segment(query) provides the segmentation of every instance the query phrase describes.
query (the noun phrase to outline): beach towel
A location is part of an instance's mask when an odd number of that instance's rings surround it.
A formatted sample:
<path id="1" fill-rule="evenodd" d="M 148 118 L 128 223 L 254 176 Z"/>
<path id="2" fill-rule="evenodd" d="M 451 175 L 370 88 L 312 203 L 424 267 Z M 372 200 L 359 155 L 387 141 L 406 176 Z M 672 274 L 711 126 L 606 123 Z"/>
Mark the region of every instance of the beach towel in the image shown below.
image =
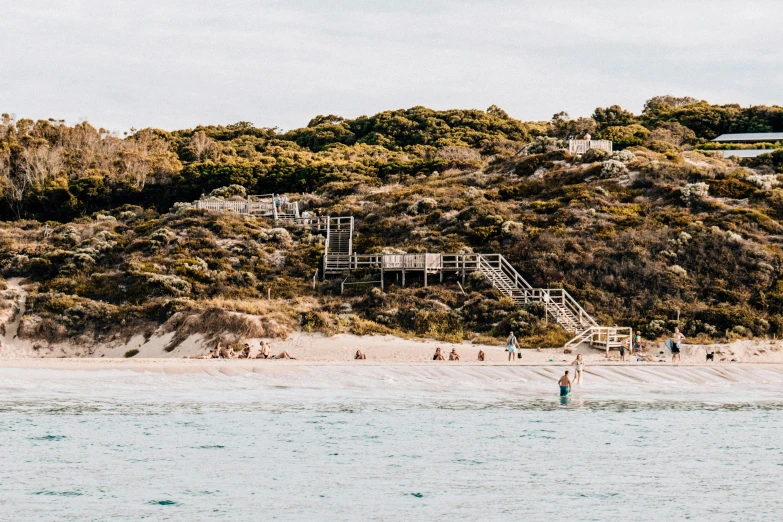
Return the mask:
<path id="1" fill-rule="evenodd" d="M 671 339 L 667 339 L 664 343 L 664 345 L 671 353 L 674 345 L 674 344 L 672 340 Z"/>

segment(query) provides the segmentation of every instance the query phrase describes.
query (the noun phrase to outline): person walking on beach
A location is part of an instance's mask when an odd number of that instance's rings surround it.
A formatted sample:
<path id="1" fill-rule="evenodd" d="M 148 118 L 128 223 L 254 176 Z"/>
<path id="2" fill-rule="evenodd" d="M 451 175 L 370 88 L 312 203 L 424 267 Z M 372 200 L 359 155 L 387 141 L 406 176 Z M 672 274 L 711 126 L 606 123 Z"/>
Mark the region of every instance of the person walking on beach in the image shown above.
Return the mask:
<path id="1" fill-rule="evenodd" d="M 625 356 L 626 350 L 629 350 L 630 344 L 630 337 L 625 337 L 621 342 L 620 349 L 619 347 L 620 355 L 620 361 L 625 361 Z"/>
<path id="2" fill-rule="evenodd" d="M 638 353 L 641 351 L 642 346 L 642 342 L 640 334 L 637 332 L 634 338 L 634 340 L 633 347 L 635 352 Z"/>
<path id="3" fill-rule="evenodd" d="M 674 333 L 671 338 L 672 348 L 671 347 L 672 355 L 672 362 L 681 361 L 681 341 L 686 337 L 680 332 L 679 328 L 675 328 Z"/>
<path id="4" fill-rule="evenodd" d="M 581 354 L 577 354 L 576 359 L 572 363 L 573 366 L 575 366 L 574 384 L 582 384 L 582 374 L 584 367 L 584 361 Z"/>
<path id="5" fill-rule="evenodd" d="M 559 379 L 558 384 L 560 388 L 560 396 L 563 397 L 567 396 L 569 394 L 571 387 L 571 382 L 569 376 L 569 372 L 570 371 L 566 370 L 564 375 Z"/>
<path id="6" fill-rule="evenodd" d="M 508 361 L 511 362 L 514 358 L 516 351 L 519 347 L 518 342 L 512 330 L 507 339 L 507 347 L 506 351 L 508 352 Z"/>

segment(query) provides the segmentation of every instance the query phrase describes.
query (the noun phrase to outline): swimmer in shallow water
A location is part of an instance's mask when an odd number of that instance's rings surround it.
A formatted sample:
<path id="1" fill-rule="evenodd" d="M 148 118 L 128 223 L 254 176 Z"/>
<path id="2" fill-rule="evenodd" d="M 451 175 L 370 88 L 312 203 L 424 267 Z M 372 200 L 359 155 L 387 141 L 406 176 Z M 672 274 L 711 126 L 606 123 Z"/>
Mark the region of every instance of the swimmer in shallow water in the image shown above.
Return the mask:
<path id="1" fill-rule="evenodd" d="M 567 396 L 569 394 L 571 387 L 571 382 L 569 376 L 569 371 L 566 370 L 564 375 L 559 379 L 558 384 L 560 388 L 560 396 L 563 397 Z"/>
<path id="2" fill-rule="evenodd" d="M 584 361 L 581 354 L 577 354 L 576 359 L 572 363 L 573 366 L 575 366 L 574 384 L 581 384 L 582 380 L 582 374 L 584 367 Z"/>

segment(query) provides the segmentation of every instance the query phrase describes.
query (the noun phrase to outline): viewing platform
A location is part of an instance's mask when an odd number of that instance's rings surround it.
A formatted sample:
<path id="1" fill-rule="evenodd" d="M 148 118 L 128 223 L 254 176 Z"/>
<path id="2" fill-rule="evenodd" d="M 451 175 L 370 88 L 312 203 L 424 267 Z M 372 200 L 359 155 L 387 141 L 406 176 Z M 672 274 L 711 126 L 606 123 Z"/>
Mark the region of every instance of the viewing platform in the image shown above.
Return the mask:
<path id="1" fill-rule="evenodd" d="M 302 218 L 299 209 L 298 202 L 283 202 L 279 195 L 272 194 L 264 195 L 249 195 L 243 199 L 226 199 L 214 198 L 200 199 L 195 202 L 196 208 L 212 211 L 254 215 L 260 217 L 267 217 L 275 220 L 286 219 L 297 221 Z"/>
<path id="2" fill-rule="evenodd" d="M 598 149 L 603 150 L 610 154 L 613 152 L 613 142 L 609 140 L 579 140 L 572 139 L 568 140 L 569 154 L 583 154 L 587 152 L 587 150 L 594 149 Z"/>

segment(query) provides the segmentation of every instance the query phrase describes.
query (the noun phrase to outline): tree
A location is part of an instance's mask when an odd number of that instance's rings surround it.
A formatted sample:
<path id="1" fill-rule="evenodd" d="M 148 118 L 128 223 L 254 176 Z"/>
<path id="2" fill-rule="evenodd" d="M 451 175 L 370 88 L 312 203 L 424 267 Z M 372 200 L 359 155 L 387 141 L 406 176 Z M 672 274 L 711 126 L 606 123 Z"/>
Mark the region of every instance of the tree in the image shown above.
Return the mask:
<path id="1" fill-rule="evenodd" d="M 644 105 L 643 114 L 646 115 L 650 115 L 687 106 L 698 102 L 697 99 L 690 97 L 677 97 L 669 95 L 664 95 L 662 96 L 656 96 L 646 101 Z"/>
<path id="2" fill-rule="evenodd" d="M 502 118 L 509 118 L 509 116 L 506 111 L 505 111 L 496 105 L 493 104 L 486 110 L 487 114 L 488 114 Z"/>
<path id="3" fill-rule="evenodd" d="M 675 121 L 669 121 L 661 124 L 652 130 L 648 138 L 649 144 L 654 145 L 658 144 L 656 151 L 663 144 L 679 147 L 683 145 L 695 145 L 698 141 L 696 135 L 692 130 Z"/>
<path id="4" fill-rule="evenodd" d="M 32 186 L 41 187 L 49 180 L 54 178 L 59 173 L 63 166 L 63 160 L 62 149 L 58 148 L 52 148 L 45 144 L 35 148 L 25 148 L 21 153 L 19 159 L 19 167 L 24 176 L 28 178 L 27 183 Z"/>
<path id="5" fill-rule="evenodd" d="M 202 130 L 194 134 L 191 138 L 189 144 L 195 155 L 198 161 L 203 161 L 214 145 L 214 140 L 208 137 Z"/>
<path id="6" fill-rule="evenodd" d="M 620 127 L 630 125 L 638 121 L 637 117 L 632 113 L 624 109 L 618 105 L 613 105 L 607 108 L 596 108 L 592 117 L 598 125 L 599 130 L 605 129 L 609 127 Z"/>
<path id="7" fill-rule="evenodd" d="M 581 117 L 575 120 L 570 118 L 567 112 L 561 111 L 553 116 L 551 122 L 552 134 L 557 137 L 563 139 L 581 138 L 586 134 L 593 134 L 596 129 L 596 122 L 591 118 L 587 118 Z"/>
<path id="8" fill-rule="evenodd" d="M 639 146 L 644 144 L 650 133 L 648 129 L 638 124 L 634 124 L 626 126 L 611 126 L 600 132 L 600 138 L 612 141 L 614 146 L 620 148 L 624 148 L 632 146 Z"/>
<path id="9" fill-rule="evenodd" d="M 307 127 L 316 127 L 322 124 L 328 124 L 335 125 L 342 122 L 346 119 L 337 115 L 329 114 L 331 115 L 319 115 L 310 120 Z"/>
<path id="10" fill-rule="evenodd" d="M 13 165 L 10 154 L 6 153 L 0 153 L 0 190 L 2 190 L 2 195 L 8 204 L 16 219 L 22 219 L 24 212 L 24 200 L 31 188 L 30 179 L 27 175 Z"/>

